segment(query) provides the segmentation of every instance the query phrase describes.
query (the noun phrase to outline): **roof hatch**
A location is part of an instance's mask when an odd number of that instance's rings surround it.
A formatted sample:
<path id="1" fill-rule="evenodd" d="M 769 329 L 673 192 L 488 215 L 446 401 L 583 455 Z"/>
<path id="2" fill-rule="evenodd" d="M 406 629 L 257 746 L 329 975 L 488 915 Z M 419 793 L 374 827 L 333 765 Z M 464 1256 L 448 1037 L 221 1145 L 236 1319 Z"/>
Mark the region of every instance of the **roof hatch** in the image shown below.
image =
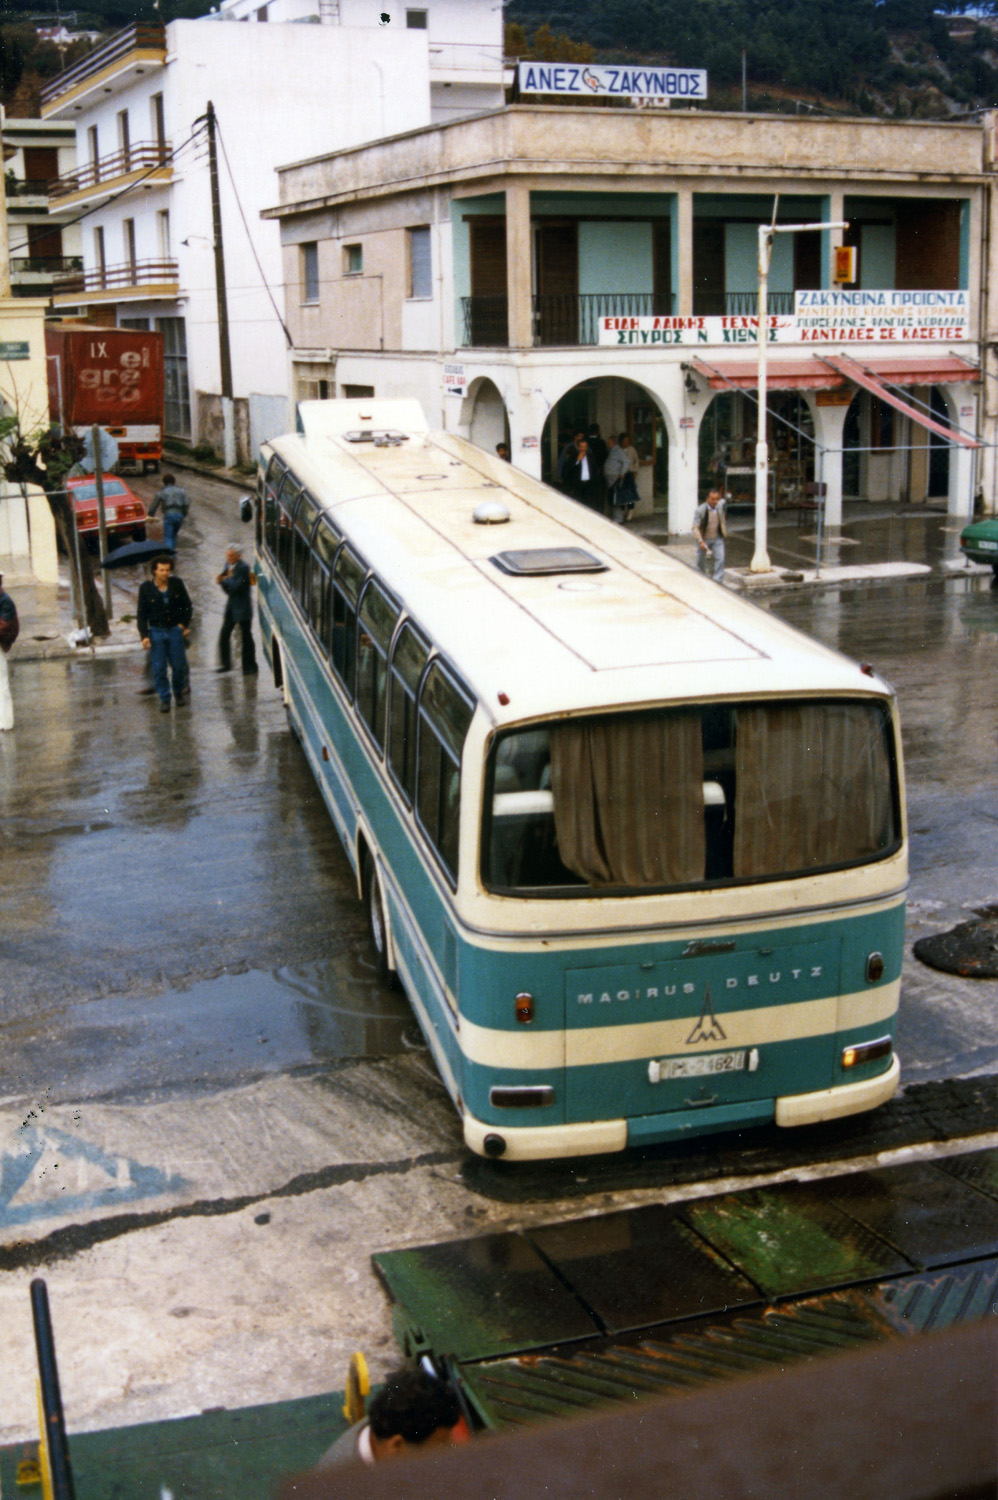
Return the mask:
<path id="1" fill-rule="evenodd" d="M 593 573 L 608 571 L 608 565 L 584 549 L 575 547 L 557 547 L 505 551 L 494 555 L 490 561 L 507 574 L 526 577 L 562 574 Z"/>

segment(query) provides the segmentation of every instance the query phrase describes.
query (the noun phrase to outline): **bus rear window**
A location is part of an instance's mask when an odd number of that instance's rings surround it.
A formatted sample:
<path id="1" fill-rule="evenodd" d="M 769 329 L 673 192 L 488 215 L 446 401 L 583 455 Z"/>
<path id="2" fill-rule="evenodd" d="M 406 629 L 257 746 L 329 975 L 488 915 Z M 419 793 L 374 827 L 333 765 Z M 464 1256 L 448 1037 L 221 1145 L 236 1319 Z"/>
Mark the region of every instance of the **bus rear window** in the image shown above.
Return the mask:
<path id="1" fill-rule="evenodd" d="M 887 705 L 873 701 L 795 700 L 784 702 L 698 705 L 573 719 L 499 734 L 490 752 L 483 848 L 483 880 L 488 889 L 509 894 L 595 894 L 677 889 L 785 878 L 872 861 L 893 852 L 900 843 L 899 801 Z"/>

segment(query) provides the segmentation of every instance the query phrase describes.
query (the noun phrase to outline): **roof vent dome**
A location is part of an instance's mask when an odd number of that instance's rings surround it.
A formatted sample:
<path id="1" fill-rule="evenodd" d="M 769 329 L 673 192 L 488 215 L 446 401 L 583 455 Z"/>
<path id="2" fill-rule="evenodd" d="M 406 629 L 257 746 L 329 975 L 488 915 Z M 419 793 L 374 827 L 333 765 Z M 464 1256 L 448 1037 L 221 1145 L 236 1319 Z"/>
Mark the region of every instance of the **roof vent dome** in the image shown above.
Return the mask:
<path id="1" fill-rule="evenodd" d="M 494 525 L 506 523 L 512 518 L 508 506 L 500 498 L 492 498 L 481 502 L 474 508 L 473 517 L 475 523 L 482 525 Z"/>

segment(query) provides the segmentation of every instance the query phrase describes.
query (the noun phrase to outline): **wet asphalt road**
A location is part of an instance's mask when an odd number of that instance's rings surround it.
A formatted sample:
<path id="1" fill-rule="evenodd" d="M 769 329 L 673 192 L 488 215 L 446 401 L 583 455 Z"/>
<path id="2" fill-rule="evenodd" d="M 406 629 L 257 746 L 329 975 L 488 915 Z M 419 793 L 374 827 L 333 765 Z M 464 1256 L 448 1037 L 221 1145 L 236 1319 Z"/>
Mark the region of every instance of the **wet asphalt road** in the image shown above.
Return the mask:
<path id="1" fill-rule="evenodd" d="M 352 876 L 265 665 L 257 679 L 215 675 L 215 642 L 225 600 L 214 581 L 229 537 L 240 534 L 234 489 L 191 477 L 192 517 L 181 534 L 178 567 L 195 601 L 191 705 L 162 717 L 155 697 L 140 697 L 142 652 L 112 658 L 25 662 L 14 667 L 17 731 L 0 742 L 0 801 L 3 843 L 0 1098 L 125 1098 L 163 1089 L 192 1092 L 279 1071 L 423 1048 L 403 997 L 382 990 L 374 977 Z M 883 672 L 900 693 L 912 834 L 911 937 L 943 928 L 998 900 L 995 769 L 998 716 L 998 594 L 985 576 L 765 595 L 762 607 Z M 943 977 L 908 959 L 899 1044 L 909 1082 L 993 1070 L 997 1065 L 992 984 Z M 856 526 L 825 560 L 898 554 L 935 562 L 954 551 L 958 527 L 944 517 Z M 805 557 L 814 545 L 805 532 L 776 531 L 771 538 L 774 561 Z M 115 616 L 131 612 L 139 573 L 115 579 Z"/>
<path id="2" fill-rule="evenodd" d="M 215 645 L 225 599 L 215 582 L 229 537 L 240 534 L 234 489 L 193 481 L 193 516 L 181 533 L 178 566 L 196 604 L 191 643 L 192 704 L 163 716 L 156 696 L 141 697 L 143 653 L 92 659 L 23 662 L 12 670 L 18 727 L 0 742 L 0 801 L 5 869 L 0 896 L 3 972 L 0 994 L 0 1098 L 120 1096 L 168 1086 L 191 1090 L 343 1056 L 386 1055 L 422 1043 L 403 999 L 380 988 L 369 963 L 361 908 L 353 896 L 352 875 L 265 666 L 257 678 L 215 674 Z M 133 612 L 139 570 L 115 576 L 114 617 Z"/>

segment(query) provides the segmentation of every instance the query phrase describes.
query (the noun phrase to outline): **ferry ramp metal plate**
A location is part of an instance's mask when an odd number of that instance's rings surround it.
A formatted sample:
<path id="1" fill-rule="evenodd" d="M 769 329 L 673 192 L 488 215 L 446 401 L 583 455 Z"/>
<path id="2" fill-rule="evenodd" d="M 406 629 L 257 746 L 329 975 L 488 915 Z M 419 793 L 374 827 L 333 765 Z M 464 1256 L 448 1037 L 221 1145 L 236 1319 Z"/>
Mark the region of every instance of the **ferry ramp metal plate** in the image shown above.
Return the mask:
<path id="1" fill-rule="evenodd" d="M 676 1390 L 758 1369 L 990 1316 L 998 1306 L 998 1150 L 952 1158 L 633 1209 L 547 1226 L 375 1255 L 373 1262 L 393 1302 L 396 1333 L 406 1354 L 429 1353 L 453 1369 L 484 1426 L 499 1427 Z"/>

